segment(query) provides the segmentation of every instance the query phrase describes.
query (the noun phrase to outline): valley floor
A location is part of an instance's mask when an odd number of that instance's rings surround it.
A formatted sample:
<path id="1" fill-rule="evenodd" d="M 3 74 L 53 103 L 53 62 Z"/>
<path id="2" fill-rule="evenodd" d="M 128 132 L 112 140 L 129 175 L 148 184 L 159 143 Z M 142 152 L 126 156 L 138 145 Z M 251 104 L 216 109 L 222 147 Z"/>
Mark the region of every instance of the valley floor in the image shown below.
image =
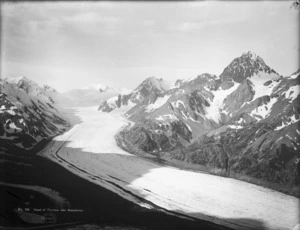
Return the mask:
<path id="1" fill-rule="evenodd" d="M 255 185 L 230 178 L 226 178 L 197 172 L 181 170 L 176 168 L 159 164 L 141 157 L 130 154 L 117 147 L 114 137 L 121 127 L 128 124 L 127 120 L 118 113 L 104 113 L 97 111 L 97 107 L 76 108 L 76 115 L 82 121 L 67 132 L 53 139 L 39 154 L 61 165 L 76 175 L 110 190 L 126 199 L 149 209 L 156 209 L 184 217 L 189 217 L 206 220 L 237 229 L 293 229 L 299 222 L 299 199 L 294 197 Z"/>

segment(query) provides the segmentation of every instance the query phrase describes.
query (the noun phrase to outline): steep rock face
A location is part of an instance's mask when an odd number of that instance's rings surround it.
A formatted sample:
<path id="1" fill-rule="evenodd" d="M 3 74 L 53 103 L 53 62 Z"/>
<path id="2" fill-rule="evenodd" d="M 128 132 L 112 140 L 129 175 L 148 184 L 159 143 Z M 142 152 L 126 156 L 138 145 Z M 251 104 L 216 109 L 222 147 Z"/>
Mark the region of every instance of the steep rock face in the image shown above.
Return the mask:
<path id="1" fill-rule="evenodd" d="M 262 58 L 255 54 L 255 53 L 249 51 L 245 53 L 240 57 L 236 58 L 235 58 L 224 70 L 220 76 L 221 79 L 225 82 L 232 80 L 238 83 L 240 83 L 246 79 L 252 76 L 260 71 L 261 72 L 270 73 L 268 74 L 275 73 L 276 75 L 276 72 L 268 66 L 265 63 Z"/>
<path id="2" fill-rule="evenodd" d="M 59 108 L 53 98 L 52 98 L 56 92 L 55 90 L 49 87 L 40 87 L 34 82 L 24 77 L 16 78 L 12 80 L 0 80 L 0 129 L 1 149 L 4 150 L 12 146 L 16 146 L 22 149 L 30 149 L 42 140 L 46 139 L 64 131 L 68 126 L 68 124 L 59 111 Z"/>
<path id="3" fill-rule="evenodd" d="M 254 93 L 252 88 L 252 84 L 250 80 L 247 79 L 242 82 L 241 83 L 236 90 L 229 95 L 224 99 L 224 105 L 222 109 L 228 114 L 234 116 L 237 114 L 239 114 L 238 112 L 243 106 L 245 104 L 249 103 L 253 98 L 255 93 Z"/>

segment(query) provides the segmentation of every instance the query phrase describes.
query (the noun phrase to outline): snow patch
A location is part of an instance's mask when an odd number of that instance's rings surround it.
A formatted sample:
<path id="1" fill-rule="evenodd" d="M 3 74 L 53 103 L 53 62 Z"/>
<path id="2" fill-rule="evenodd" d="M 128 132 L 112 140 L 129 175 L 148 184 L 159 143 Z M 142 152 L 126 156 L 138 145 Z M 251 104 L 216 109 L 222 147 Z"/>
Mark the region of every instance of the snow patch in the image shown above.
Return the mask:
<path id="1" fill-rule="evenodd" d="M 239 85 L 238 83 L 234 83 L 234 84 L 231 88 L 224 90 L 221 89 L 221 88 L 216 91 L 212 91 L 212 92 L 214 95 L 213 99 L 211 102 L 209 107 L 205 107 L 206 113 L 206 117 L 213 120 L 218 123 L 219 123 L 220 117 L 220 110 L 223 106 L 223 102 L 226 97 L 230 94 L 236 90 Z"/>
<path id="2" fill-rule="evenodd" d="M 6 112 L 12 115 L 16 115 L 16 113 L 12 110 L 6 110 Z"/>
<path id="3" fill-rule="evenodd" d="M 183 102 L 184 101 L 179 100 L 176 100 L 178 101 L 172 102 L 172 106 L 173 104 L 173 102 L 175 106 L 173 107 L 177 107 L 177 109 L 180 105 L 181 103 L 184 108 L 185 106 Z"/>
<path id="4" fill-rule="evenodd" d="M 251 111 L 250 115 L 253 116 L 259 116 L 263 118 L 261 119 L 264 119 L 270 114 L 272 106 L 276 103 L 277 99 L 275 98 L 271 98 L 270 102 L 264 105 L 262 105 L 258 107 Z"/>
<path id="5" fill-rule="evenodd" d="M 229 128 L 234 129 L 240 129 L 245 128 L 243 126 L 239 125 L 228 125 Z"/>
<path id="6" fill-rule="evenodd" d="M 291 118 L 290 116 L 291 120 L 291 121 L 286 123 L 282 122 L 283 123 L 279 126 L 275 128 L 275 131 L 278 131 L 290 125 L 299 121 L 299 119 L 297 120 L 295 116 L 295 113 Z"/>
<path id="7" fill-rule="evenodd" d="M 156 120 L 162 121 L 167 120 L 179 120 L 172 114 L 169 114 L 165 115 L 161 115 L 156 118 Z"/>
<path id="8" fill-rule="evenodd" d="M 298 72 L 293 74 L 290 76 L 288 77 L 291 79 L 296 79 L 299 75 L 299 70 Z"/>
<path id="9" fill-rule="evenodd" d="M 154 103 L 147 106 L 146 108 L 146 112 L 150 112 L 159 108 L 167 102 L 171 95 L 166 95 L 163 97 L 158 97 Z"/>
<path id="10" fill-rule="evenodd" d="M 189 125 L 187 123 L 186 125 L 188 128 L 191 133 L 192 131 Z"/>
<path id="11" fill-rule="evenodd" d="M 280 78 L 277 74 L 273 73 L 269 74 L 264 72 L 260 72 L 257 74 L 253 75 L 250 79 L 253 85 L 253 89 L 255 93 L 253 98 L 252 101 L 256 100 L 256 99 L 266 95 L 271 95 L 272 92 L 275 86 L 276 86 L 280 83 L 275 81 L 273 81 Z M 270 85 L 265 86 L 264 83 L 268 81 L 272 81 Z"/>
<path id="12" fill-rule="evenodd" d="M 5 125 L 5 129 L 8 134 L 9 133 L 14 133 L 16 130 L 16 132 L 20 132 L 23 130 L 16 126 L 17 125 L 13 122 L 12 121 L 9 125 L 9 129 L 8 130 Z"/>
<path id="13" fill-rule="evenodd" d="M 107 102 L 108 104 L 112 104 L 116 102 L 118 100 L 118 96 L 114 96 L 114 97 L 108 99 Z"/>
<path id="14" fill-rule="evenodd" d="M 300 86 L 293 86 L 289 88 L 288 91 L 285 92 L 285 97 L 293 101 L 295 99 L 296 99 L 300 92 L 299 87 Z"/>
<path id="15" fill-rule="evenodd" d="M 182 111 L 180 111 L 185 120 L 189 119 L 188 118 L 184 112 Z"/>

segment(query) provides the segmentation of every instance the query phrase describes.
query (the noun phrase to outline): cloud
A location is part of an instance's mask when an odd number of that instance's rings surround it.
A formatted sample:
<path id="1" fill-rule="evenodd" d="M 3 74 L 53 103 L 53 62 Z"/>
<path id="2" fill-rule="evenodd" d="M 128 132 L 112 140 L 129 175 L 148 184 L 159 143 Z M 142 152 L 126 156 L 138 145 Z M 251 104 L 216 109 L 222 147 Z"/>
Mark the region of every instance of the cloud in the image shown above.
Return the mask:
<path id="1" fill-rule="evenodd" d="M 295 56 L 291 51 L 298 43 L 296 33 L 298 22 L 298 12 L 291 10 L 288 2 L 262 2 L 258 1 L 254 3 L 245 1 L 223 2 L 208 1 L 200 2 L 145 2 L 141 3 L 133 2 L 60 2 L 50 2 L 4 3 L 1 7 L 1 44 L 2 52 L 1 61 L 15 61 L 5 68 L 13 73 L 18 69 L 20 73 L 33 71 L 38 79 L 38 75 L 58 76 L 56 80 L 67 77 L 70 81 L 73 73 L 65 72 L 69 69 L 77 73 L 76 77 L 84 76 L 84 79 L 91 79 L 85 76 L 85 71 L 91 71 L 90 75 L 96 77 L 108 76 L 113 79 L 119 76 L 128 76 L 122 83 L 135 85 L 135 79 L 130 80 L 130 76 L 143 77 L 154 74 L 162 75 L 170 69 L 170 76 L 172 76 L 171 70 L 181 68 L 185 70 L 179 73 L 186 72 L 191 73 L 203 66 L 207 68 L 210 62 L 215 63 L 216 57 L 220 59 L 234 57 L 244 51 L 254 48 L 264 57 L 269 55 L 270 59 L 274 58 L 274 68 L 282 66 L 292 72 L 290 59 Z M 279 57 L 272 56 L 277 47 L 293 47 Z M 202 69 L 206 71 L 218 72 L 214 66 L 210 69 Z M 285 64 L 282 60 L 284 56 L 291 57 Z M 17 64 L 25 63 L 28 68 Z M 225 63 L 221 62 L 219 66 L 224 67 Z M 41 70 L 38 66 L 45 66 Z M 128 71 L 129 66 L 134 69 Z M 139 70 L 141 66 L 145 68 Z"/>
<path id="2" fill-rule="evenodd" d="M 144 20 L 142 23 L 143 26 L 151 27 L 156 25 L 157 23 L 157 21 L 155 20 Z"/>
<path id="3" fill-rule="evenodd" d="M 78 13 L 71 16 L 62 17 L 60 21 L 62 27 L 66 27 L 71 28 L 79 33 L 83 33 L 90 36 L 92 35 L 99 36 L 104 33 L 110 34 L 117 31 L 117 27 L 120 27 L 121 19 L 117 17 L 111 16 L 103 16 L 98 14 L 100 13 L 92 12 L 84 12 L 82 13 Z"/>
<path id="4" fill-rule="evenodd" d="M 204 27 L 217 26 L 224 26 L 233 23 L 241 22 L 246 19 L 230 18 L 226 18 L 228 19 L 220 19 L 206 20 L 198 22 L 188 21 L 182 22 L 176 25 L 172 25 L 171 28 L 171 30 L 175 30 L 181 32 L 194 32 L 203 29 Z"/>
<path id="5" fill-rule="evenodd" d="M 106 17 L 101 16 L 99 13 L 95 12 L 84 12 L 82 13 L 74 14 L 74 15 L 61 18 L 63 19 L 63 20 L 75 23 L 84 23 L 88 24 L 103 23 L 114 24 L 120 22 L 120 19 L 117 17 L 108 16 Z"/>

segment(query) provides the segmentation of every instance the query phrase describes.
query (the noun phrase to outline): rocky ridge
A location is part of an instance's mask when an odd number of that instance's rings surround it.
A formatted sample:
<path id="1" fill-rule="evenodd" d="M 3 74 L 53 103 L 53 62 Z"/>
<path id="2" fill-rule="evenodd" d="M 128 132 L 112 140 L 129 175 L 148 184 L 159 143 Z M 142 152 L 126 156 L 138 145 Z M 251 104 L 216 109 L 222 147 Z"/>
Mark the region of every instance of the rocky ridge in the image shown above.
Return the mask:
<path id="1" fill-rule="evenodd" d="M 0 138 L 1 140 L 0 151 L 6 151 L 10 148 L 31 149 L 43 140 L 48 139 L 66 130 L 69 126 L 69 124 L 66 120 L 61 112 L 55 97 L 57 95 L 57 91 L 49 86 L 45 86 L 41 87 L 34 82 L 25 77 L 17 77 L 19 78 L 7 79 L 0 79 Z"/>

